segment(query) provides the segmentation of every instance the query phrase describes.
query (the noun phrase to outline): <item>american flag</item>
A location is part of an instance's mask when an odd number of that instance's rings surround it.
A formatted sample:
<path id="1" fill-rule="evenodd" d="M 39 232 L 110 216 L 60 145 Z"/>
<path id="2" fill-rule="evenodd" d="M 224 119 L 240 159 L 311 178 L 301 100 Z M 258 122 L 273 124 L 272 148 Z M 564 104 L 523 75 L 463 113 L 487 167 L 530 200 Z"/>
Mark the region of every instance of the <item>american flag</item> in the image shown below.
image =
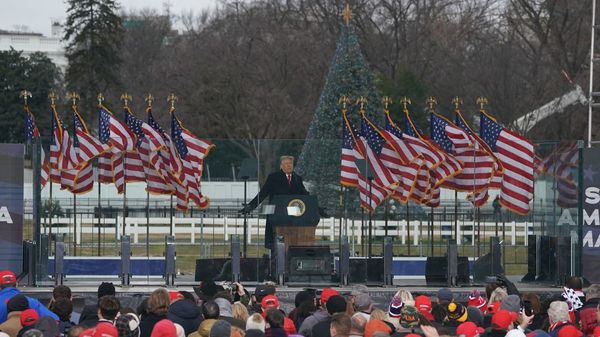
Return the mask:
<path id="1" fill-rule="evenodd" d="M 99 108 L 99 137 L 100 143 L 111 145 L 111 152 L 107 152 L 99 156 L 98 161 L 98 178 L 101 183 L 116 183 L 116 174 L 119 173 L 119 179 L 123 179 L 122 174 L 124 169 L 120 155 L 125 152 L 134 150 L 136 140 L 135 135 L 129 130 L 125 124 L 115 118 L 111 112 L 105 107 L 102 104 Z"/>
<path id="2" fill-rule="evenodd" d="M 344 121 L 343 134 L 341 174 L 341 184 L 348 186 L 358 186 L 360 203 L 361 207 L 372 213 L 377 206 L 387 198 L 393 191 L 385 188 L 376 184 L 374 180 L 369 180 L 361 173 L 357 166 L 356 161 L 365 159 L 365 157 L 357 145 L 359 141 L 360 134 L 349 122 L 344 111 L 343 116 Z"/>
<path id="3" fill-rule="evenodd" d="M 340 182 L 341 185 L 351 187 L 357 187 L 359 183 L 358 178 L 359 171 L 356 165 L 355 161 L 357 156 L 356 151 L 353 144 L 354 144 L 351 131 L 350 132 L 348 123 L 344 120 L 343 126 L 342 141 Z M 359 133 L 355 129 L 355 134 Z"/>
<path id="4" fill-rule="evenodd" d="M 409 197 L 414 201 L 421 203 L 425 203 L 426 201 L 431 199 L 432 191 L 432 185 L 430 179 L 430 171 L 439 166 L 443 158 L 436 151 L 432 151 L 431 147 L 424 141 L 419 138 L 411 136 L 402 132 L 393 121 L 390 115 L 386 111 L 386 124 L 382 133 L 387 140 L 389 145 L 393 146 L 396 151 L 405 162 L 413 163 L 420 158 L 422 158 L 422 165 L 418 168 L 415 185 Z"/>
<path id="5" fill-rule="evenodd" d="M 142 161 L 138 152 L 138 149 L 144 138 L 144 134 L 141 129 L 142 121 L 133 116 L 131 111 L 128 107 L 124 107 L 124 114 L 125 126 L 128 132 L 134 136 L 130 139 L 135 139 L 134 146 L 132 150 L 115 154 L 112 158 L 113 172 L 115 183 L 118 193 L 123 193 L 125 189 L 125 184 L 131 182 L 145 182 L 146 178 Z"/>
<path id="6" fill-rule="evenodd" d="M 456 110 L 455 113 L 455 125 L 466 132 L 473 140 L 473 142 L 477 144 L 481 150 L 485 151 L 492 159 L 494 163 L 493 166 L 493 175 L 490 181 L 488 189 L 473 193 L 467 197 L 476 207 L 482 207 L 487 201 L 489 196 L 488 191 L 491 188 L 500 188 L 503 174 L 503 169 L 501 164 L 489 147 L 481 137 L 475 133 L 471 127 L 468 124 L 460 111 Z"/>
<path id="7" fill-rule="evenodd" d="M 61 171 L 63 164 L 63 152 L 69 147 L 68 143 L 71 142 L 67 134 L 65 140 L 65 131 L 59 116 L 54 106 L 51 106 L 52 118 L 52 135 L 50 147 L 50 157 L 49 161 L 50 181 L 56 183 L 61 183 Z"/>
<path id="8" fill-rule="evenodd" d="M 26 115 L 25 116 L 25 135 L 27 141 L 33 141 L 40 138 L 40 133 L 35 122 L 35 119 L 32 113 L 26 105 L 24 109 Z M 40 160 L 41 166 L 40 179 L 42 189 L 47 182 L 49 177 L 49 161 L 42 147 L 40 152 L 41 156 Z"/>
<path id="9" fill-rule="evenodd" d="M 96 137 L 92 136 L 85 122 L 75 106 L 73 108 L 73 121 L 75 128 L 75 135 L 73 139 L 74 146 L 79 149 L 78 153 L 78 158 L 80 162 L 84 162 L 86 163 L 100 155 L 110 150 L 110 147 L 106 144 L 101 143 Z"/>
<path id="10" fill-rule="evenodd" d="M 423 155 L 427 164 L 428 171 L 425 173 L 422 168 L 419 174 L 417 187 L 414 192 L 412 199 L 417 202 L 436 208 L 439 204 L 439 187 L 462 170 L 462 165 L 453 156 L 449 156 L 440 149 L 429 139 L 424 134 L 413 122 L 408 112 L 405 112 L 405 127 L 404 131 L 405 139 L 411 138 L 415 140 L 414 145 L 417 150 Z M 416 140 L 420 141 L 417 144 Z"/>
<path id="11" fill-rule="evenodd" d="M 103 144 L 110 144 L 118 151 L 113 151 L 114 153 L 130 151 L 134 151 L 136 141 L 136 137 L 134 133 L 128 129 L 126 124 L 116 119 L 110 111 L 105 106 L 100 106 L 100 111 L 99 122 L 100 126 L 99 139 Z"/>
<path id="12" fill-rule="evenodd" d="M 156 134 L 150 138 L 156 138 L 157 144 L 165 144 L 154 151 L 150 151 L 150 143 L 148 143 L 147 157 L 143 145 L 140 149 L 140 153 L 146 173 L 147 181 L 147 191 L 153 194 L 174 194 L 177 188 L 176 185 L 179 185 L 178 190 L 183 191 L 184 189 L 179 181 L 172 172 L 169 165 L 171 156 L 169 144 L 170 144 L 170 138 L 155 120 L 152 114 L 151 106 L 146 109 L 147 117 L 147 124 Z"/>
<path id="13" fill-rule="evenodd" d="M 164 179 L 159 173 L 160 167 L 152 166 L 151 159 L 159 156 L 158 151 L 167 147 L 160 133 L 147 123 L 133 115 L 128 107 L 125 110 L 125 117 L 126 123 L 129 128 L 136 136 L 138 141 L 136 142 L 137 152 L 128 152 L 125 165 L 126 178 L 126 182 L 137 181 L 145 181 L 147 184 L 147 191 L 157 194 L 171 194 L 173 188 L 168 185 Z"/>
<path id="14" fill-rule="evenodd" d="M 152 114 L 151 109 L 148 109 L 147 113 L 148 115 L 148 124 L 156 131 L 160 134 L 162 138 L 164 143 L 166 144 L 165 149 L 161 149 L 159 152 L 161 155 L 162 159 L 166 161 L 166 164 L 168 164 L 171 172 L 181 173 L 183 165 L 182 164 L 176 149 L 175 144 L 172 140 L 169 134 L 165 132 L 163 128 L 157 123 Z"/>
<path id="15" fill-rule="evenodd" d="M 460 191 L 477 192 L 488 188 L 491 179 L 494 173 L 494 158 L 488 154 L 485 150 L 480 149 L 474 138 L 470 136 L 463 130 L 436 113 L 431 113 L 431 137 L 436 144 L 449 155 L 453 156 L 462 163 L 463 171 L 447 181 L 447 187 Z"/>
<path id="16" fill-rule="evenodd" d="M 86 124 L 78 111 L 76 106 L 73 106 L 73 116 L 72 120 L 74 128 L 74 133 L 71 144 L 68 148 L 66 156 L 72 164 L 69 168 L 63 159 L 61 175 L 61 186 L 76 194 L 81 194 L 89 192 L 93 189 L 94 177 L 94 172 L 91 160 L 103 153 L 109 151 L 109 146 L 102 143 L 90 134 Z"/>
<path id="17" fill-rule="evenodd" d="M 381 157 L 381 153 L 386 141 L 379 133 L 375 126 L 367 120 L 364 114 L 361 114 L 361 133 L 357 140 L 358 140 L 357 144 L 362 153 L 366 158 L 369 166 L 374 175 L 374 180 L 377 185 L 392 189 L 396 188 L 398 184 L 398 181 L 383 162 Z M 389 157 L 390 164 L 401 163 L 400 158 L 393 158 Z"/>
<path id="18" fill-rule="evenodd" d="M 508 209 L 516 213 L 524 215 L 528 213 L 530 209 L 529 204 L 533 197 L 534 181 L 534 158 L 535 156 L 533 144 L 527 139 L 499 125 L 492 117 L 488 116 L 485 112 L 480 112 L 480 136 L 488 145 L 499 160 L 504 169 L 503 177 L 500 189 L 500 203 Z"/>
<path id="19" fill-rule="evenodd" d="M 203 160 L 213 145 L 208 141 L 197 138 L 188 130 L 183 127 L 181 123 L 177 118 L 173 109 L 171 112 L 171 137 L 183 166 L 182 171 L 184 176 L 185 182 L 183 182 L 187 188 L 188 196 L 189 200 L 193 201 L 197 206 L 203 209 L 209 207 L 209 199 L 202 195 L 200 188 L 200 182 L 202 174 L 203 164 Z"/>
<path id="20" fill-rule="evenodd" d="M 446 153 L 431 140 L 415 125 L 407 112 L 405 121 L 406 123 L 405 133 L 412 137 L 419 138 L 429 147 L 423 150 L 423 155 L 427 157 L 432 156 L 441 158 L 438 165 L 434 167 L 430 170 L 430 174 L 435 182 L 434 188 L 441 185 L 445 186 L 447 181 L 461 172 L 463 168 L 461 163 L 453 156 Z"/>
<path id="21" fill-rule="evenodd" d="M 407 162 L 402 159 L 408 155 L 412 155 L 412 151 L 408 150 L 402 155 L 395 150 L 398 148 L 402 151 L 406 148 L 404 142 L 393 135 L 389 134 L 385 130 L 381 130 L 363 115 L 361 120 L 363 133 L 370 134 L 368 143 L 370 148 L 375 143 L 374 151 L 376 156 L 389 171 L 396 187 L 391 189 L 395 190 L 392 196 L 402 202 L 407 202 L 416 184 L 419 169 L 423 165 L 423 161 L 421 157 L 417 155 Z"/>

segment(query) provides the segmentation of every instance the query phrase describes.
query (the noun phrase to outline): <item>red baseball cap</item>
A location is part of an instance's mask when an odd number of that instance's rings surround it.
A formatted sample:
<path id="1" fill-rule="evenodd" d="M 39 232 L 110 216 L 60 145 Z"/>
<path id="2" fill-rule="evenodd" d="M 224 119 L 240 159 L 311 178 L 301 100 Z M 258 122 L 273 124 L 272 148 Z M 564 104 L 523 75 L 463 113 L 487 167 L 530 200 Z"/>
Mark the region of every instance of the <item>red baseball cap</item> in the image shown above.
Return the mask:
<path id="1" fill-rule="evenodd" d="M 332 288 L 324 288 L 321 294 L 321 295 L 320 299 L 321 303 L 326 303 L 330 297 L 339 295 L 339 292 L 336 290 Z"/>
<path id="2" fill-rule="evenodd" d="M 173 302 L 180 299 L 183 299 L 184 297 L 180 292 L 176 291 L 169 291 L 169 297 L 171 302 Z"/>
<path id="3" fill-rule="evenodd" d="M 510 312 L 507 310 L 502 309 L 495 313 L 492 318 L 491 322 L 493 328 L 502 329 L 506 330 L 510 329 L 512 324 L 517 318 L 517 314 L 513 312 Z"/>
<path id="4" fill-rule="evenodd" d="M 567 325 L 559 329 L 558 336 L 559 337 L 579 337 L 583 336 L 583 333 L 574 326 L 572 325 Z"/>
<path id="5" fill-rule="evenodd" d="M 16 275 L 15 273 L 9 270 L 4 270 L 0 271 L 0 284 L 4 285 L 7 284 L 12 284 L 17 282 Z"/>
<path id="6" fill-rule="evenodd" d="M 92 333 L 92 337 L 117 337 L 119 336 L 117 328 L 112 324 L 105 322 L 101 322 L 97 324 Z"/>
<path id="7" fill-rule="evenodd" d="M 264 297 L 261 302 L 261 306 L 263 309 L 272 308 L 276 308 L 280 306 L 277 296 L 273 295 L 268 295 Z"/>
<path id="8" fill-rule="evenodd" d="M 459 325 L 456 330 L 456 335 L 458 336 L 463 335 L 466 337 L 473 337 L 486 331 L 482 328 L 477 326 L 475 323 L 471 322 L 466 322 Z"/>
<path id="9" fill-rule="evenodd" d="M 27 310 L 22 311 L 20 317 L 20 322 L 22 326 L 27 326 L 36 324 L 39 319 L 39 315 L 36 310 L 32 309 L 25 309 Z"/>
<path id="10" fill-rule="evenodd" d="M 432 313 L 431 315 L 432 306 L 432 302 L 430 298 L 428 296 L 424 295 L 420 295 L 415 298 L 415 306 L 420 314 L 426 317 L 430 321 L 434 319 Z"/>
<path id="11" fill-rule="evenodd" d="M 496 313 L 500 309 L 501 303 L 502 302 L 497 301 L 492 303 L 487 306 L 487 314 L 491 314 L 492 315 Z"/>

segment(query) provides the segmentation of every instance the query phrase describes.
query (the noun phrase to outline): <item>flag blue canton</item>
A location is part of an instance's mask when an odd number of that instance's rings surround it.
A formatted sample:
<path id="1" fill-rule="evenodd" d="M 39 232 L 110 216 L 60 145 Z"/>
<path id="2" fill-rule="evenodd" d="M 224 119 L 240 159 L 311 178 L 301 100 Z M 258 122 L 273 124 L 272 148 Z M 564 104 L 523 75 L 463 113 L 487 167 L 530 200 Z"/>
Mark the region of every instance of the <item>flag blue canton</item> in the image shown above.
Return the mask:
<path id="1" fill-rule="evenodd" d="M 100 109 L 99 124 L 99 141 L 105 144 L 107 143 L 110 137 L 110 130 L 109 126 L 110 120 L 111 117 L 109 112 L 102 108 Z"/>
<path id="2" fill-rule="evenodd" d="M 380 154 L 382 149 L 386 142 L 386 141 L 379 133 L 371 123 L 363 116 L 361 119 L 361 130 L 362 134 L 366 139 L 369 146 L 375 153 Z"/>
<path id="3" fill-rule="evenodd" d="M 55 143 L 57 142 L 54 136 L 57 131 L 58 127 L 58 122 L 57 117 L 53 111 L 52 123 L 51 124 L 52 130 L 51 145 L 59 145 Z"/>
<path id="4" fill-rule="evenodd" d="M 157 123 L 152 114 L 151 111 L 148 111 L 148 124 L 155 130 L 161 133 L 162 136 L 163 134 L 164 136 L 165 132 L 159 124 Z"/>
<path id="5" fill-rule="evenodd" d="M 83 123 L 80 119 L 78 115 L 75 113 L 73 113 L 73 123 L 75 130 L 79 129 L 83 130 L 87 132 L 87 131 Z M 76 130 L 72 135 L 73 142 L 73 146 L 75 147 L 79 147 L 79 142 Z"/>
<path id="6" fill-rule="evenodd" d="M 483 140 L 488 144 L 493 152 L 497 152 L 496 145 L 497 140 L 502 130 L 501 126 L 492 120 L 485 114 L 481 112 L 480 123 L 480 135 Z"/>
<path id="7" fill-rule="evenodd" d="M 352 149 L 353 147 L 353 139 L 348 127 L 347 123 L 344 122 L 343 133 L 343 138 L 342 147 L 346 149 Z"/>
<path id="8" fill-rule="evenodd" d="M 32 114 L 30 112 L 26 113 L 25 122 L 25 132 L 26 140 L 30 141 L 37 137 L 36 127 L 33 118 Z"/>
<path id="9" fill-rule="evenodd" d="M 473 132 L 459 115 L 456 115 L 455 118 L 455 122 L 456 126 L 457 126 L 467 133 L 468 135 L 473 136 Z"/>
<path id="10" fill-rule="evenodd" d="M 410 120 L 408 116 L 405 119 L 405 124 L 404 133 L 405 133 L 410 136 L 417 138 L 420 138 L 420 134 L 421 135 L 424 133 L 422 131 L 415 126 L 414 125 Z"/>
<path id="11" fill-rule="evenodd" d="M 142 126 L 143 124 L 142 120 L 141 120 L 134 116 L 127 110 L 125 110 L 125 121 L 128 128 L 135 134 L 137 138 L 136 147 L 140 146 L 145 136 L 142 130 Z"/>
<path id="12" fill-rule="evenodd" d="M 431 133 L 431 137 L 435 143 L 439 145 L 443 150 L 449 153 L 453 152 L 453 144 L 445 132 L 445 127 L 450 124 L 435 114 L 431 114 L 431 124 L 430 129 Z"/>
<path id="13" fill-rule="evenodd" d="M 400 139 L 402 139 L 403 138 L 401 130 L 390 123 L 389 116 L 387 119 L 386 117 L 385 130 L 389 132 Z"/>
<path id="14" fill-rule="evenodd" d="M 176 117 L 174 112 L 172 113 L 171 130 L 171 135 L 175 144 L 177 151 L 182 159 L 186 159 L 185 158 L 188 152 L 187 145 L 186 147 L 185 141 L 182 134 L 183 130 L 178 119 Z"/>

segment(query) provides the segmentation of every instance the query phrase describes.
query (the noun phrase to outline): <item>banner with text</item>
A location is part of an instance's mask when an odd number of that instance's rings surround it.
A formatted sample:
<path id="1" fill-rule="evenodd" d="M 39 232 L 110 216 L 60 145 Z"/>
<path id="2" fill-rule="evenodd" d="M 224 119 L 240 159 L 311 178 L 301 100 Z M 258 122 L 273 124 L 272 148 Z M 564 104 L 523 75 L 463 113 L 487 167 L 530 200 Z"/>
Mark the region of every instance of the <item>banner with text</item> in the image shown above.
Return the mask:
<path id="1" fill-rule="evenodd" d="M 591 283 L 600 283 L 600 183 L 600 149 L 596 148 L 584 149 L 583 156 L 584 199 L 583 202 L 583 228 L 582 233 L 583 237 L 582 248 L 582 258 L 583 276 L 588 279 Z"/>
<path id="2" fill-rule="evenodd" d="M 0 251 L 0 270 L 8 269 L 13 271 L 19 275 L 22 269 L 23 250 L 22 246 L 23 238 L 23 217 L 24 209 L 23 202 L 24 184 L 23 186 L 24 172 L 23 164 L 24 158 L 24 144 L 0 144 Z"/>

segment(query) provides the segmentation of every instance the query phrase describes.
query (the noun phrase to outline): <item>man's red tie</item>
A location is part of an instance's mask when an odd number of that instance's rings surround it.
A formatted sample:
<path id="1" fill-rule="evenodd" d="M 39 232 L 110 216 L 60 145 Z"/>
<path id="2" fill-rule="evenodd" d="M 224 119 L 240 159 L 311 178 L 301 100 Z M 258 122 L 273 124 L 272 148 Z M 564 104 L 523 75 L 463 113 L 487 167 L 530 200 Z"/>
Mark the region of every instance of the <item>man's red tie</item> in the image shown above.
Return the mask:
<path id="1" fill-rule="evenodd" d="M 291 174 L 288 174 L 287 177 L 288 182 L 288 186 L 291 187 Z"/>

